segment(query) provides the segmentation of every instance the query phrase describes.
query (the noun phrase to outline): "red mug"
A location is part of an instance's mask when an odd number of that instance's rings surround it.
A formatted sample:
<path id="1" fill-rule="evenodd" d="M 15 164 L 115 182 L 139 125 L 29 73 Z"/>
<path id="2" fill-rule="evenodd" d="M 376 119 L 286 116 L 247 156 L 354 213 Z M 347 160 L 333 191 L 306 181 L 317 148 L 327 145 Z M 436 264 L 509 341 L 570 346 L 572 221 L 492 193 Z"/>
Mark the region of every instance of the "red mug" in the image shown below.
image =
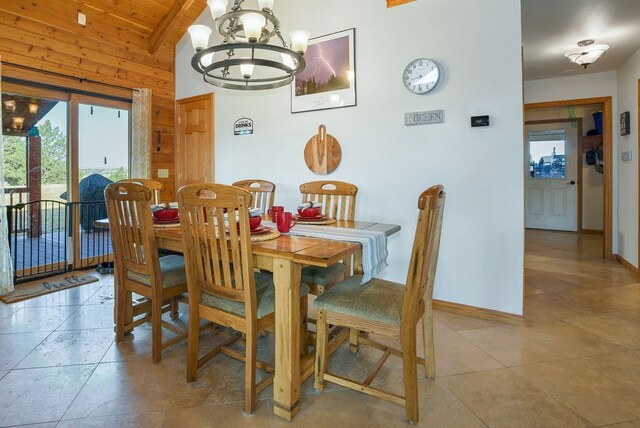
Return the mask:
<path id="1" fill-rule="evenodd" d="M 297 219 L 293 215 L 291 212 L 281 212 L 283 213 L 278 213 L 277 218 L 277 228 L 279 232 L 286 233 L 290 231 L 293 226 L 297 223 Z"/>
<path id="2" fill-rule="evenodd" d="M 279 213 L 283 213 L 284 211 L 284 206 L 274 206 L 268 210 L 268 213 L 271 219 L 274 223 L 277 223 L 277 217 Z"/>

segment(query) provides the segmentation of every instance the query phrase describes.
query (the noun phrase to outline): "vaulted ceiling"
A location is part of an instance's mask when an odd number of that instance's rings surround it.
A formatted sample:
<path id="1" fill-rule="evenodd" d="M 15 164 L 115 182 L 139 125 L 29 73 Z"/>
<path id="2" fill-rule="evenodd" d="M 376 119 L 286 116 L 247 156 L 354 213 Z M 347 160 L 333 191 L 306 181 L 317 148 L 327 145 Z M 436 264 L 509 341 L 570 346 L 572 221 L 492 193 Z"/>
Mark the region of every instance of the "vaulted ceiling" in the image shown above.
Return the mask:
<path id="1" fill-rule="evenodd" d="M 164 43 L 174 46 L 191 24 L 202 12 L 206 6 L 206 0 L 47 0 L 15 1 L 0 1 L 0 10 L 18 17 L 37 21 L 64 31 L 81 28 L 88 36 L 106 44 L 123 40 L 137 48 L 142 48 L 153 54 Z M 83 27 L 78 24 L 76 19 L 78 12 L 86 14 L 87 24 Z"/>

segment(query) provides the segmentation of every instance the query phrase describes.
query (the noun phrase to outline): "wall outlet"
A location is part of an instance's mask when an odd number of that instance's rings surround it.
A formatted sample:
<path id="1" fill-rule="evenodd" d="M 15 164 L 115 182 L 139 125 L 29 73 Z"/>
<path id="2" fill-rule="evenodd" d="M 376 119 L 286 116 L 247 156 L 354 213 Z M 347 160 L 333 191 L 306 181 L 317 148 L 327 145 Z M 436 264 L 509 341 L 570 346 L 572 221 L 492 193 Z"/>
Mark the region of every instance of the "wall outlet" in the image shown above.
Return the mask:
<path id="1" fill-rule="evenodd" d="M 169 178 L 169 170 L 167 169 L 158 169 L 157 176 L 158 174 L 158 178 Z"/>
<path id="2" fill-rule="evenodd" d="M 622 161 L 631 161 L 632 159 L 632 151 L 629 150 L 629 151 L 622 152 Z"/>

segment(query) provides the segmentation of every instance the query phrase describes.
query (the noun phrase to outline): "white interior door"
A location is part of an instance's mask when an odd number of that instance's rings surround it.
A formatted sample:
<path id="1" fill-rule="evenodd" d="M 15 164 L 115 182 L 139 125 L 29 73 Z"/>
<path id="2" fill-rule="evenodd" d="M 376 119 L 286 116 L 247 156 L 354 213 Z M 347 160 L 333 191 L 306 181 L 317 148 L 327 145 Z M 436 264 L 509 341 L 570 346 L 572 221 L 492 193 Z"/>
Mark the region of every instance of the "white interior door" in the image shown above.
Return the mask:
<path id="1" fill-rule="evenodd" d="M 578 130 L 572 122 L 525 125 L 525 227 L 530 228 L 569 231 L 577 231 L 578 225 L 577 182 Z"/>

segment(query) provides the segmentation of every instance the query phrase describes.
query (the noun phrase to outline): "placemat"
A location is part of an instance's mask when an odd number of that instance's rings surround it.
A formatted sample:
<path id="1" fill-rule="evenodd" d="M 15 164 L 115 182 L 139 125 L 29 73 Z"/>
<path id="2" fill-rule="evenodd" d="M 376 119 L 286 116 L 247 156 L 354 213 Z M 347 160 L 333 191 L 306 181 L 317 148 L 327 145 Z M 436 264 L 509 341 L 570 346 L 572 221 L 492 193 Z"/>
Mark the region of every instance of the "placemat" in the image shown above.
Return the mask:
<path id="1" fill-rule="evenodd" d="M 337 222 L 337 220 L 333 218 L 327 218 L 327 219 L 319 221 L 309 221 L 299 220 L 298 219 L 297 224 L 306 225 L 328 225 L 333 224 Z"/>
<path id="2" fill-rule="evenodd" d="M 176 223 L 153 223 L 154 228 L 176 228 L 180 227 L 180 223 L 178 222 L 174 222 Z"/>
<path id="3" fill-rule="evenodd" d="M 274 229 L 269 232 L 264 234 L 254 235 L 251 236 L 251 241 L 254 242 L 260 242 L 272 240 L 278 238 L 281 234 L 278 230 Z"/>

